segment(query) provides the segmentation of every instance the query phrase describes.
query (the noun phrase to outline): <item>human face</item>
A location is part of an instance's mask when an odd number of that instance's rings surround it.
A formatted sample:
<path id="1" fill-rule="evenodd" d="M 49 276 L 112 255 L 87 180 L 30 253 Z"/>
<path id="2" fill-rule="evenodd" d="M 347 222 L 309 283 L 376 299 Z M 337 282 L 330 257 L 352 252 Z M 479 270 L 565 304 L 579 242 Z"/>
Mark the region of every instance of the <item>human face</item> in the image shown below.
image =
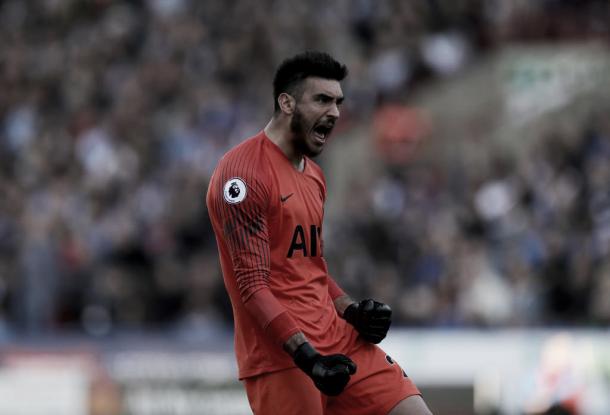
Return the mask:
<path id="1" fill-rule="evenodd" d="M 302 95 L 297 101 L 290 125 L 293 136 L 293 142 L 296 152 L 309 157 L 314 157 L 320 154 L 340 115 L 339 108 L 343 101 L 343 94 L 338 81 L 319 78 L 307 78 L 304 82 Z"/>

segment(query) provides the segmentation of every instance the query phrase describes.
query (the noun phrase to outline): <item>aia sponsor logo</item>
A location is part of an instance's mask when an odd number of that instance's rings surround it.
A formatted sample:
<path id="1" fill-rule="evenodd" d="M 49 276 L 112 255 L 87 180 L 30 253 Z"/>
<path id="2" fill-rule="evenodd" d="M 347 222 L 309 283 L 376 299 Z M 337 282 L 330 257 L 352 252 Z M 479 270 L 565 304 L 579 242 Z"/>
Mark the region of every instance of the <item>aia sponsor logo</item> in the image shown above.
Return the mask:
<path id="1" fill-rule="evenodd" d="M 288 258 L 292 258 L 296 254 L 300 252 L 303 257 L 309 257 L 322 256 L 321 247 L 319 244 L 321 228 L 311 224 L 307 230 L 301 225 L 297 225 L 294 230 L 287 256 Z"/>

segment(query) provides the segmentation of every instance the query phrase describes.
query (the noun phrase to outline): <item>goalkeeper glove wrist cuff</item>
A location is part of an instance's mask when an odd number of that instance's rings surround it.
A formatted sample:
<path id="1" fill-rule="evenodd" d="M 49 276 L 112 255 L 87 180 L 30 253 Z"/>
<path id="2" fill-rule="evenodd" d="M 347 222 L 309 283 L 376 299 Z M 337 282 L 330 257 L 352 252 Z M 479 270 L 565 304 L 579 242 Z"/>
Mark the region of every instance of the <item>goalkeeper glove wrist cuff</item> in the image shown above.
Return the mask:
<path id="1" fill-rule="evenodd" d="M 355 302 L 351 304 L 344 310 L 343 315 L 343 319 L 347 321 L 349 323 L 353 325 L 356 323 L 357 318 L 358 306 L 359 302 Z"/>
<path id="2" fill-rule="evenodd" d="M 317 359 L 320 355 L 313 347 L 309 342 L 304 342 L 296 349 L 293 355 L 293 359 L 295 364 L 302 370 L 307 374 L 311 374 L 314 365 Z"/>

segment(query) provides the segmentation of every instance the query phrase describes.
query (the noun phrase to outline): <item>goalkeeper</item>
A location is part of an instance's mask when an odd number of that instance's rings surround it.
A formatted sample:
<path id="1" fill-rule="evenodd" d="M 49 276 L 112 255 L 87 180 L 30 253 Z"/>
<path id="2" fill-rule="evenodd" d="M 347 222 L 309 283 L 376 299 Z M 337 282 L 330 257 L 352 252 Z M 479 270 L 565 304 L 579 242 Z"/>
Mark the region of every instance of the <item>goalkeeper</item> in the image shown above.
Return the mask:
<path id="1" fill-rule="evenodd" d="M 276 72 L 273 83 L 275 112 L 264 130 L 233 148 L 219 161 L 208 187 L 207 206 L 216 236 L 225 285 L 231 299 L 235 323 L 235 346 L 240 378 L 244 383 L 251 407 L 255 415 L 390 414 L 395 415 L 430 414 L 416 386 L 400 367 L 376 345 L 384 339 L 391 323 L 391 307 L 373 300 L 355 301 L 345 294 L 330 276 L 323 256 L 322 227 L 326 187 L 323 172 L 311 159 L 321 152 L 338 119 L 343 97 L 340 81 L 347 75 L 346 67 L 325 53 L 307 52 L 284 61 Z"/>

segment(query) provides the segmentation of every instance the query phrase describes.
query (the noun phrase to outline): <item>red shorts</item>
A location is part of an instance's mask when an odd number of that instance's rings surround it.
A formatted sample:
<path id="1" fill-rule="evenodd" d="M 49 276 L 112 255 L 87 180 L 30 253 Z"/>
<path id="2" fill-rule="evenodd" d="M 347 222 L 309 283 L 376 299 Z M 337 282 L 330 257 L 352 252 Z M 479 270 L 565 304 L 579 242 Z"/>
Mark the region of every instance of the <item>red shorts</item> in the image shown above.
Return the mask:
<path id="1" fill-rule="evenodd" d="M 341 394 L 335 397 L 329 397 L 323 394 L 316 388 L 311 379 L 298 368 L 293 368 L 264 374 L 243 379 L 250 404 L 255 415 L 285 414 L 296 415 L 386 415 L 402 400 L 413 395 L 421 395 L 413 382 L 406 375 L 400 366 L 375 345 L 361 343 L 360 347 L 347 354 L 357 365 L 357 371 Z"/>

